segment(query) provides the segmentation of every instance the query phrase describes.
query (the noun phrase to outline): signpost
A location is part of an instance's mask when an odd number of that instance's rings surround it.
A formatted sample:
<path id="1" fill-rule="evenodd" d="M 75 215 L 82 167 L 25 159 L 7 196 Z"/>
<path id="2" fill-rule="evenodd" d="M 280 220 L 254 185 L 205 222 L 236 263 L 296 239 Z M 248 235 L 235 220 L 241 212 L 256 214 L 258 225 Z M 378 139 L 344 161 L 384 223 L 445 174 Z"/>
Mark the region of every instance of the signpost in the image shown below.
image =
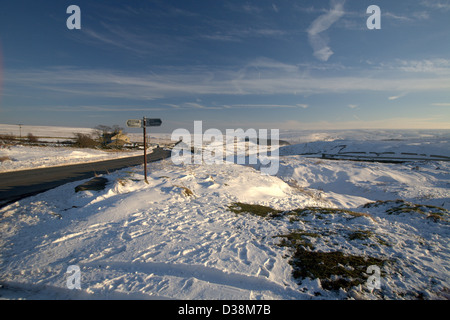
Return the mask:
<path id="1" fill-rule="evenodd" d="M 161 119 L 148 119 L 144 116 L 142 120 L 138 119 L 131 119 L 127 121 L 127 126 L 133 128 L 143 128 L 143 132 L 144 154 L 144 166 L 145 182 L 148 183 L 147 176 L 147 155 L 146 148 L 147 150 L 146 133 L 146 127 L 157 126 L 161 126 L 162 122 Z"/>
<path id="2" fill-rule="evenodd" d="M 142 120 L 136 119 L 132 119 L 127 121 L 127 126 L 133 128 L 141 128 L 142 126 Z"/>
<path id="3" fill-rule="evenodd" d="M 155 126 L 161 126 L 162 122 L 161 119 L 150 119 L 144 118 L 144 122 L 146 127 Z"/>

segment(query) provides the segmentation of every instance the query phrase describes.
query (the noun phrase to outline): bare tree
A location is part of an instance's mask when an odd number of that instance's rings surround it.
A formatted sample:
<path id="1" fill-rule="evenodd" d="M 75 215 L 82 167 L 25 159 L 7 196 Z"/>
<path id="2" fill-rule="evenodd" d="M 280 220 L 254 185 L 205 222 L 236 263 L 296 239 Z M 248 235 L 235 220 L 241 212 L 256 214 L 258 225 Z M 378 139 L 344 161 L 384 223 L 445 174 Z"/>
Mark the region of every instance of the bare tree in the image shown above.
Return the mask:
<path id="1" fill-rule="evenodd" d="M 112 129 L 112 133 L 117 134 L 120 132 L 123 132 L 124 130 L 124 128 L 119 126 L 120 125 L 115 124 L 117 125 L 113 125 L 111 129 Z"/>
<path id="2" fill-rule="evenodd" d="M 112 131 L 111 127 L 104 125 L 99 125 L 94 128 L 94 135 L 101 145 L 104 146 L 107 142 L 107 138 L 108 134 Z"/>
<path id="3" fill-rule="evenodd" d="M 101 125 L 96 126 L 93 134 L 102 146 L 106 146 L 106 145 L 110 140 L 111 137 L 115 135 L 124 130 L 123 128 L 116 124 L 116 125 L 111 126 Z"/>

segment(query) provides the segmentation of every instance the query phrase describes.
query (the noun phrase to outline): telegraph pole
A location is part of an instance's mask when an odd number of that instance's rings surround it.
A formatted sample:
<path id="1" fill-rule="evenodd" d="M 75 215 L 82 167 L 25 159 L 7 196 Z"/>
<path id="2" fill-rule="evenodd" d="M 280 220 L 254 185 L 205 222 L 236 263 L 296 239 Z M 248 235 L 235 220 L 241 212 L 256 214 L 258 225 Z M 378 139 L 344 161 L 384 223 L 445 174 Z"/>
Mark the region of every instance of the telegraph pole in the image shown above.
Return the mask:
<path id="1" fill-rule="evenodd" d="M 147 174 L 147 150 L 146 133 L 146 117 L 143 117 L 143 134 L 144 152 L 144 169 L 145 181 L 148 185 Z"/>
<path id="2" fill-rule="evenodd" d="M 22 126 L 24 124 L 17 124 L 19 127 L 20 132 L 19 130 L 20 136 L 20 140 L 22 140 L 21 132 Z"/>

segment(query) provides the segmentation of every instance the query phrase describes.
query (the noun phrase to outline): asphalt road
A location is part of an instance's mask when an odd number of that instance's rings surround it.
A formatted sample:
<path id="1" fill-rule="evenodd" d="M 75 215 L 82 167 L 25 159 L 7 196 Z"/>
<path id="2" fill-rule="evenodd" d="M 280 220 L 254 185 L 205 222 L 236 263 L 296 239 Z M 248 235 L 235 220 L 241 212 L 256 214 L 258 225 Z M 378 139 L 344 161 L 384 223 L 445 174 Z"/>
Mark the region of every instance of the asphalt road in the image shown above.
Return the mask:
<path id="1" fill-rule="evenodd" d="M 70 182 L 92 178 L 97 174 L 103 174 L 128 167 L 135 166 L 143 164 L 143 156 L 138 156 L 95 162 L 81 164 L 53 167 L 0 173 L 0 207 L 23 198 L 40 193 Z M 147 162 L 151 162 L 161 160 L 170 157 L 171 152 L 160 148 L 152 150 L 154 151 L 147 155 Z"/>

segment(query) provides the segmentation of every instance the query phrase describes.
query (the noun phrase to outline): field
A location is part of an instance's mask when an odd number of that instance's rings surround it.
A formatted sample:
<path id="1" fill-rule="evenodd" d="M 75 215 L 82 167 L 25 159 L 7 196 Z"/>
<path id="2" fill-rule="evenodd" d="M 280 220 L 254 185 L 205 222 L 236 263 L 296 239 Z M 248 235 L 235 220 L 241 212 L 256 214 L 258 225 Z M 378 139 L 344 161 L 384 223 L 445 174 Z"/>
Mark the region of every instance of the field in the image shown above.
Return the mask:
<path id="1" fill-rule="evenodd" d="M 450 161 L 449 131 L 315 131 L 281 132 L 280 137 L 292 145 L 280 147 L 279 170 L 275 176 L 261 175 L 258 165 L 220 164 L 175 165 L 170 159 L 150 164 L 148 183 L 143 182 L 143 166 L 124 169 L 103 176 L 107 181 L 106 187 L 99 191 L 91 190 L 76 192 L 75 188 L 85 181 L 71 183 L 0 208 L 0 299 L 264 299 L 450 299 L 449 241 Z M 33 162 L 15 150 L 17 145 L 2 156 L 17 159 L 14 169 L 32 166 Z M 57 164 L 54 152 L 36 151 L 35 163 L 46 155 L 49 159 L 44 166 Z M 76 149 L 65 158 L 79 161 Z M 380 162 L 380 155 L 402 161 Z M 69 266 L 77 266 L 79 278 L 74 277 Z M 340 156 L 339 160 L 323 158 L 323 154 Z M 365 154 L 374 160 L 349 158 Z M 8 159 L 0 164 L 6 168 Z"/>

